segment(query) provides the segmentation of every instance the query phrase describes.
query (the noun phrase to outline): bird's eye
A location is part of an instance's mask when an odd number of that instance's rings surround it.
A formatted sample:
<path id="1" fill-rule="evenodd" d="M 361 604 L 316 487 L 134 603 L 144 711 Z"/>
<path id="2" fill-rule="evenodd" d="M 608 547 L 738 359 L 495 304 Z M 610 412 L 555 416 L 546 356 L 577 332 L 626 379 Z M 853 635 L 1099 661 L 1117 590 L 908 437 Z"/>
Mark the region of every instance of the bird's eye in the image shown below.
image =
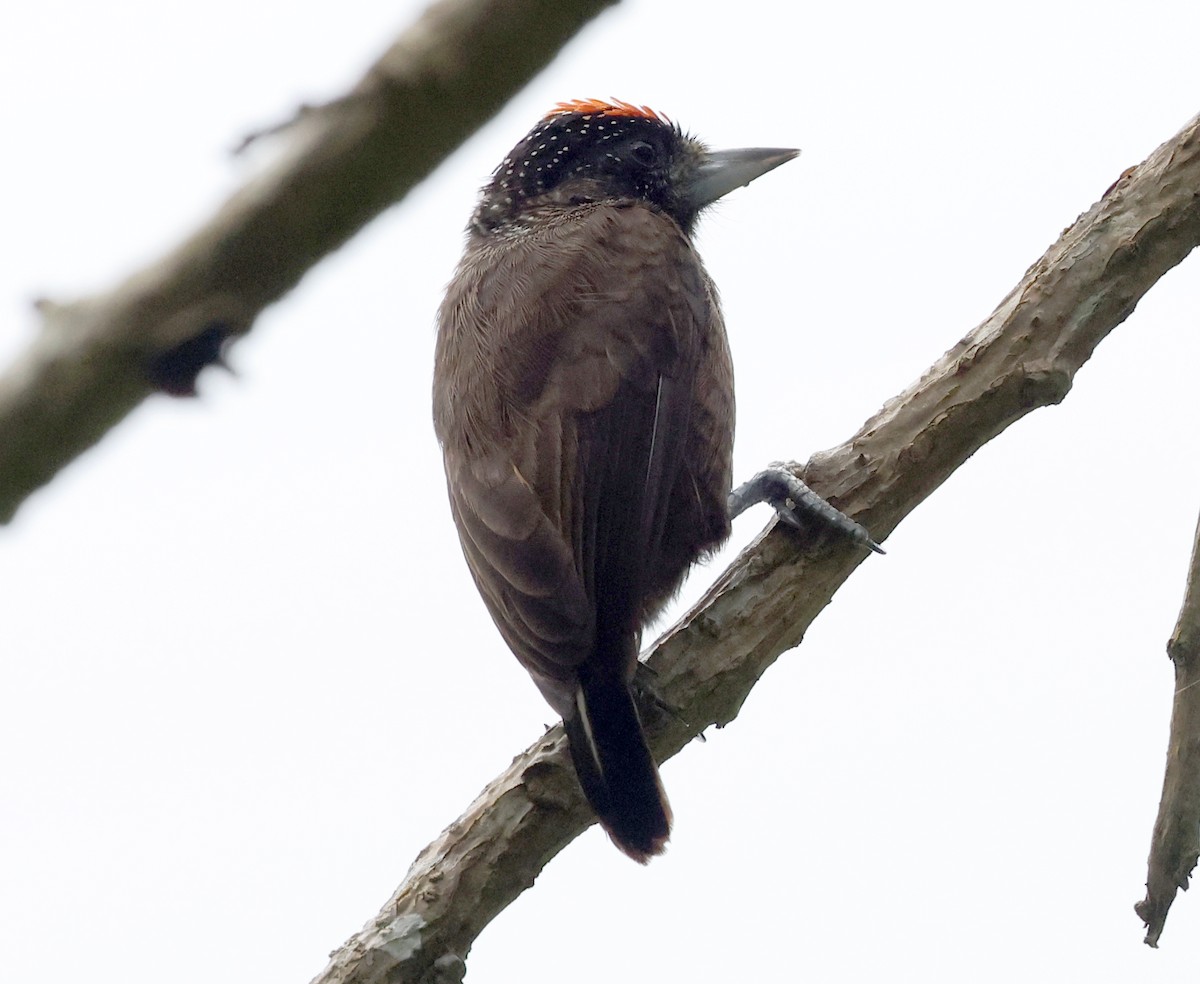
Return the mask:
<path id="1" fill-rule="evenodd" d="M 644 166 L 650 166 L 656 163 L 657 157 L 657 152 L 654 146 L 646 142 L 640 141 L 631 145 L 629 151 L 637 162 Z"/>

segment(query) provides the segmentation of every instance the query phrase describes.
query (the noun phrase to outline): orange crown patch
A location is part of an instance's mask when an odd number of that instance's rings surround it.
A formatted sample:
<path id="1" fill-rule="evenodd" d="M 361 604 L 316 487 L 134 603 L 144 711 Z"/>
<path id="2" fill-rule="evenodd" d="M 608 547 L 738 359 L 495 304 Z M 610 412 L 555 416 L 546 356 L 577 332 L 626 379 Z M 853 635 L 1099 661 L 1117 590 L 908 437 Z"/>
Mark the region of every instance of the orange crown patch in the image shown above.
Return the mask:
<path id="1" fill-rule="evenodd" d="M 559 103 L 547 114 L 546 118 L 562 114 L 579 113 L 590 115 L 645 118 L 667 123 L 671 122 L 669 118 L 646 106 L 639 106 L 616 99 L 603 100 L 597 99 L 578 99 Z"/>

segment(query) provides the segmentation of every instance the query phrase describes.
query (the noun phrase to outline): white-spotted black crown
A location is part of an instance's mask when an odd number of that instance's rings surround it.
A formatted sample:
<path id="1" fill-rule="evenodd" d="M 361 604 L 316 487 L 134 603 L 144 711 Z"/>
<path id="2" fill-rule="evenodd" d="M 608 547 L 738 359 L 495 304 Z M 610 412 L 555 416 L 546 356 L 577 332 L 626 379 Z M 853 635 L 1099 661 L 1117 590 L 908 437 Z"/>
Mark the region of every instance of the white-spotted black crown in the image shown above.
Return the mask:
<path id="1" fill-rule="evenodd" d="M 493 173 L 493 178 L 482 190 L 480 202 L 472 218 L 471 228 L 484 234 L 521 221 L 523 216 L 545 205 L 562 207 L 604 199 L 641 199 L 674 215 L 684 229 L 689 229 L 695 217 L 673 191 L 678 169 L 703 155 L 704 147 L 684 134 L 671 120 L 648 109 L 617 101 L 583 100 L 560 104 L 522 139 Z"/>

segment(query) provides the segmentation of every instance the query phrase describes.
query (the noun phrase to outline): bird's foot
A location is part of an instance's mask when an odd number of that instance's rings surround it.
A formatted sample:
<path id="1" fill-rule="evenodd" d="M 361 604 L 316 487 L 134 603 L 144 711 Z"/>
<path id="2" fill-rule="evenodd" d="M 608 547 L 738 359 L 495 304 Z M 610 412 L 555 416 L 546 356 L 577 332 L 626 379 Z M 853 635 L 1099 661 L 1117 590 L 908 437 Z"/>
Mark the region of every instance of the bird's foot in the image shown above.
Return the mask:
<path id="1" fill-rule="evenodd" d="M 832 531 L 880 554 L 886 553 L 864 527 L 850 518 L 813 491 L 787 468 L 780 464 L 773 464 L 728 494 L 730 518 L 738 516 L 749 507 L 760 502 L 771 504 L 783 522 L 803 532 L 812 532 L 814 528 Z"/>

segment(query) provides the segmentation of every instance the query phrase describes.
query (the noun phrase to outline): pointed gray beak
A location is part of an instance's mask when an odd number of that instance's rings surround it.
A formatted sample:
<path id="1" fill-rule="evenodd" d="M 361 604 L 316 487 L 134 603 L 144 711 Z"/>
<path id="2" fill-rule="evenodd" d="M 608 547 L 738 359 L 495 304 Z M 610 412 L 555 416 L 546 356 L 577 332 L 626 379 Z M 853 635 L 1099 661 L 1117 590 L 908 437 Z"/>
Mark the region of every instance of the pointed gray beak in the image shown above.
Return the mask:
<path id="1" fill-rule="evenodd" d="M 696 175 L 687 190 L 688 201 L 697 211 L 714 202 L 736 188 L 746 185 L 767 172 L 797 157 L 801 152 L 797 149 L 759 148 L 740 149 L 708 152 L 697 169 Z"/>

